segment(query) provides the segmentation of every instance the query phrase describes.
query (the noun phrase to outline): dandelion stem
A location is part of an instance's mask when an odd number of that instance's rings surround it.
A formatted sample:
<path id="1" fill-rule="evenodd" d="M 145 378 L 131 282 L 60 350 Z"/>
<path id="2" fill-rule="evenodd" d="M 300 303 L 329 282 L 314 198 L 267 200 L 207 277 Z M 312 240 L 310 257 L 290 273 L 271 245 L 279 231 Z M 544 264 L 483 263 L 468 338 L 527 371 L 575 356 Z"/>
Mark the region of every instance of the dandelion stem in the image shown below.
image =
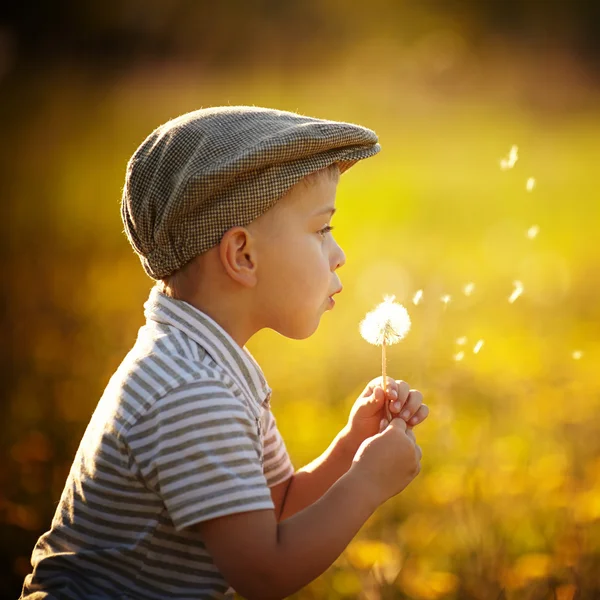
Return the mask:
<path id="1" fill-rule="evenodd" d="M 392 417 L 389 407 L 386 393 L 387 385 L 387 376 L 386 371 L 387 364 L 386 347 L 387 349 L 386 341 L 386 337 L 384 333 L 382 344 L 382 385 L 384 393 L 384 401 L 386 417 L 387 421 L 391 423 Z"/>

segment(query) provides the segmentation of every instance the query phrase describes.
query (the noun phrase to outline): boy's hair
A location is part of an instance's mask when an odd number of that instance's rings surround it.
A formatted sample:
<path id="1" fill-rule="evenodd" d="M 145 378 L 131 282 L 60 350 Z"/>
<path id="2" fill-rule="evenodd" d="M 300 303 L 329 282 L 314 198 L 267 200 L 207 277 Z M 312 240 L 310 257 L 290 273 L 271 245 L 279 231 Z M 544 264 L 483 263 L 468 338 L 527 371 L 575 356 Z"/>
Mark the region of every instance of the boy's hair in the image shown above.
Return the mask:
<path id="1" fill-rule="evenodd" d="M 189 271 L 196 267 L 195 260 L 198 257 L 194 257 L 179 269 L 167 276 L 157 280 L 156 285 L 161 292 L 173 298 L 178 298 L 180 294 L 183 281 L 189 275 Z M 327 167 L 311 173 L 302 178 L 298 184 L 307 187 L 315 185 L 320 181 L 324 179 L 338 182 L 340 175 L 340 170 L 337 163 L 333 163 Z"/>
<path id="2" fill-rule="evenodd" d="M 337 163 L 333 163 L 327 167 L 314 172 L 307 175 L 299 181 L 304 184 L 308 187 L 312 186 L 319 181 L 324 178 L 331 181 L 338 181 L 341 174 L 340 169 Z"/>
<path id="3" fill-rule="evenodd" d="M 341 174 L 360 160 L 375 155 L 380 149 L 376 134 L 367 128 L 353 124 L 312 118 L 289 112 L 263 108 L 242 106 L 202 109 L 181 116 L 156 129 L 135 152 L 128 164 L 121 208 L 125 232 L 149 276 L 157 280 L 167 277 L 188 263 L 191 259 L 218 244 L 224 232 L 235 226 L 246 226 L 265 212 L 294 185 L 306 176 L 336 163 Z"/>

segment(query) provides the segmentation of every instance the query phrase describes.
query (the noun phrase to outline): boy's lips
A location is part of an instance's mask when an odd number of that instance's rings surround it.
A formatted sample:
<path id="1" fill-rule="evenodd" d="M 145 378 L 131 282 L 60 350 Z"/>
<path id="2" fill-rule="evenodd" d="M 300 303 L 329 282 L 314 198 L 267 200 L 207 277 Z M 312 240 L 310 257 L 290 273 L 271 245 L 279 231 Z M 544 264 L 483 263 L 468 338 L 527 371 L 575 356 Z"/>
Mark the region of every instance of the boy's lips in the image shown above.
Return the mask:
<path id="1" fill-rule="evenodd" d="M 334 307 L 335 305 L 335 301 L 333 297 L 334 295 L 339 293 L 341 292 L 343 288 L 341 286 L 339 289 L 335 291 L 328 297 L 328 301 L 330 309 Z"/>

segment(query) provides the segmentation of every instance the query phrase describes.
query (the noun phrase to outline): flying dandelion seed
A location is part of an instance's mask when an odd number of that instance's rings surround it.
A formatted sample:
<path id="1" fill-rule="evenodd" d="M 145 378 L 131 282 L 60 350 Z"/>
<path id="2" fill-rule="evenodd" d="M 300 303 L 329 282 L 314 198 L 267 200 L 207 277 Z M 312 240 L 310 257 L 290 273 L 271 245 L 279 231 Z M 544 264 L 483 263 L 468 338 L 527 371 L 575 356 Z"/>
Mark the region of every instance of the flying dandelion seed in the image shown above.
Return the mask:
<path id="1" fill-rule="evenodd" d="M 572 353 L 572 358 L 575 360 L 580 360 L 583 356 L 583 352 L 579 350 L 577 350 Z"/>
<path id="2" fill-rule="evenodd" d="M 463 336 L 456 339 L 456 344 L 461 346 L 466 344 L 467 342 L 467 337 L 465 336 Z"/>
<path id="3" fill-rule="evenodd" d="M 529 192 L 533 191 L 536 185 L 536 181 L 535 178 L 531 177 L 527 180 L 526 185 L 526 190 Z"/>
<path id="4" fill-rule="evenodd" d="M 475 288 L 475 284 L 473 282 L 469 282 L 471 283 L 468 283 L 464 286 L 463 291 L 466 296 L 470 296 L 473 292 Z"/>
<path id="5" fill-rule="evenodd" d="M 463 360 L 463 359 L 465 355 L 464 351 L 460 351 L 454 355 L 454 360 L 458 362 L 459 361 Z"/>
<path id="6" fill-rule="evenodd" d="M 484 340 L 480 339 L 476 344 L 473 349 L 473 353 L 476 354 L 478 354 L 484 344 Z"/>
<path id="7" fill-rule="evenodd" d="M 396 343 L 403 339 L 410 329 L 411 321 L 408 312 L 404 306 L 394 301 L 395 296 L 386 296 L 383 302 L 367 314 L 360 324 L 360 332 L 363 338 L 369 343 L 382 346 L 382 380 L 385 387 L 387 378 L 386 372 L 387 368 L 386 346 Z M 386 414 L 389 422 L 392 417 L 386 402 Z"/>
<path id="8" fill-rule="evenodd" d="M 443 303 L 447 306 L 448 304 L 451 300 L 451 295 L 444 295 L 440 298 Z"/>
<path id="9" fill-rule="evenodd" d="M 413 300 L 412 300 L 415 305 L 418 305 L 421 300 L 423 296 L 423 290 L 418 290 L 414 295 Z"/>
<path id="10" fill-rule="evenodd" d="M 515 300 L 519 298 L 522 294 L 524 290 L 522 283 L 519 281 L 514 281 L 513 285 L 515 289 L 513 291 L 508 300 L 511 304 L 515 302 Z"/>
<path id="11" fill-rule="evenodd" d="M 500 163 L 501 169 L 504 170 L 512 169 L 516 163 L 518 159 L 518 146 L 513 145 L 510 150 L 508 157 L 501 160 Z"/>
<path id="12" fill-rule="evenodd" d="M 540 229 L 538 225 L 533 225 L 528 229 L 527 233 L 527 237 L 530 239 L 534 239 L 536 238 L 538 234 Z"/>

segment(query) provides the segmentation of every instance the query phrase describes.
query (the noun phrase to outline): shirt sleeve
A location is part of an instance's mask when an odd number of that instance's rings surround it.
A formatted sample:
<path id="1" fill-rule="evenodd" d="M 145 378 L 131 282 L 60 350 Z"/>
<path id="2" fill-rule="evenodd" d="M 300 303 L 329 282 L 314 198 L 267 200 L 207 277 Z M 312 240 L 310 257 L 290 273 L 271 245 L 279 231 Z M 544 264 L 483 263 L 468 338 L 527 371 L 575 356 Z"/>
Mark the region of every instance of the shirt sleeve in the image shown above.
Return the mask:
<path id="1" fill-rule="evenodd" d="M 262 450 L 258 424 L 238 398 L 220 381 L 201 381 L 181 387 L 159 400 L 129 432 L 128 441 L 142 476 L 147 484 L 161 497 L 176 529 L 180 530 L 193 524 L 230 514 L 274 508 L 261 463 Z"/>
<path id="2" fill-rule="evenodd" d="M 265 414 L 264 455 L 264 459 L 263 470 L 268 486 L 272 487 L 290 478 L 294 473 L 294 469 L 283 440 L 277 427 L 275 418 L 271 411 L 267 410 Z"/>

